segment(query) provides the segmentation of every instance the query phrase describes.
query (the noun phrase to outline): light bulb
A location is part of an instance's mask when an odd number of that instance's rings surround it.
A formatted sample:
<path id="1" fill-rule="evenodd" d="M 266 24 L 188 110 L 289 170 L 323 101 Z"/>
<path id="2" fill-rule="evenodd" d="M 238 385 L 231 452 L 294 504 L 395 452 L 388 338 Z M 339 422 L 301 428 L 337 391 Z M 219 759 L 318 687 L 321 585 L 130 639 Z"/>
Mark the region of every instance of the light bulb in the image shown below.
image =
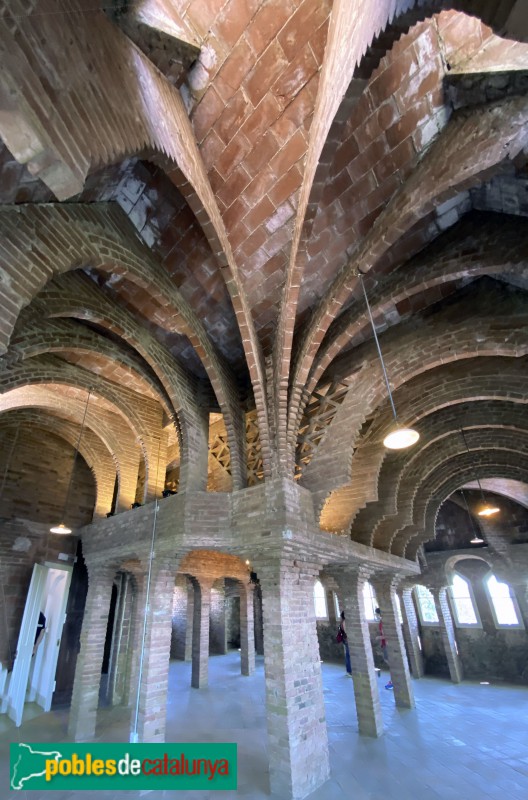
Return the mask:
<path id="1" fill-rule="evenodd" d="M 419 433 L 411 428 L 397 427 L 390 432 L 383 440 L 383 443 L 386 448 L 394 450 L 405 449 L 415 444 L 419 439 Z"/>
<path id="2" fill-rule="evenodd" d="M 493 515 L 497 513 L 501 510 L 497 507 L 486 505 L 479 510 L 478 513 L 479 516 L 488 517 Z"/>
<path id="3" fill-rule="evenodd" d="M 50 532 L 52 533 L 65 535 L 67 534 L 71 534 L 72 530 L 63 523 L 59 523 L 61 524 L 54 526 L 50 528 Z"/>

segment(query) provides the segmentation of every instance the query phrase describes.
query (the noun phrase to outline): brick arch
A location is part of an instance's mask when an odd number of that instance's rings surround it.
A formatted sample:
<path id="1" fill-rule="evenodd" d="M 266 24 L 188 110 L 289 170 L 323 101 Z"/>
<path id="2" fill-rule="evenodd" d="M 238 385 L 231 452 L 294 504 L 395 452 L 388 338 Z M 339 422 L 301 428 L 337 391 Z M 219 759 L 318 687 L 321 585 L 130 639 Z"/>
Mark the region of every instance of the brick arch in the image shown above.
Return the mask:
<path id="1" fill-rule="evenodd" d="M 88 171 L 98 166 L 113 163 L 133 154 L 146 152 L 153 159 L 169 164 L 168 175 L 178 186 L 202 227 L 222 270 L 238 322 L 257 403 L 265 463 L 269 461 L 264 366 L 251 315 L 225 228 L 181 95 L 134 44 L 99 11 L 89 14 L 63 14 L 61 26 L 50 25 L 54 15 L 25 15 L 15 20 L 14 29 L 6 30 L 4 75 L 10 119 L 4 121 L 0 131 L 10 150 L 21 163 L 30 162 L 31 173 L 39 175 L 61 201 L 81 192 Z M 28 110 L 34 103 L 41 109 L 45 123 Z M 242 487 L 244 470 L 235 468 L 235 483 Z M 66 54 L 76 68 L 72 73 L 63 57 L 57 60 L 56 53 Z M 236 462 L 243 454 L 243 447 L 236 442 Z M 19 130 L 27 131 L 31 141 L 20 137 Z M 57 0 L 50 0 L 48 6 L 55 7 Z M 55 66 L 50 75 L 50 62 Z M 31 76 L 26 75 L 30 63 Z"/>
<path id="2" fill-rule="evenodd" d="M 67 320 L 43 320 L 42 318 L 20 326 L 20 333 L 14 332 L 16 339 L 12 341 L 5 358 L 5 363 L 11 365 L 21 361 L 26 361 L 43 354 L 70 351 L 86 355 L 98 354 L 111 362 L 117 362 L 136 374 L 155 394 L 168 416 L 172 417 L 175 410 L 164 390 L 147 370 L 142 359 L 131 354 L 117 344 L 90 329 Z"/>
<path id="3" fill-rule="evenodd" d="M 481 477 L 488 477 L 492 470 L 497 470 L 502 464 L 513 468 L 528 463 L 526 451 L 527 437 L 516 434 L 504 449 L 495 447 L 493 441 L 482 439 L 478 454 L 478 462 L 476 466 L 474 453 L 463 450 L 454 451 L 449 458 L 442 460 L 419 485 L 412 499 L 412 506 L 398 516 L 390 535 L 390 545 L 387 540 L 388 551 L 398 555 L 404 555 L 410 539 L 427 531 L 426 524 L 428 518 L 428 506 L 432 502 L 436 507 L 435 518 L 438 510 L 438 498 L 442 496 L 442 503 L 446 498 L 438 487 L 449 486 L 454 486 L 449 495 L 466 482 L 466 476 L 477 474 Z M 516 474 L 521 474 L 519 468 Z"/>
<path id="4" fill-rule="evenodd" d="M 83 370 L 75 369 L 69 369 L 70 365 L 43 357 L 33 358 L 30 366 L 20 365 L 7 373 L 3 373 L 0 383 L 3 394 L 15 389 L 42 384 L 58 386 L 65 385 L 83 389 L 87 392 L 92 389 L 95 395 L 99 395 L 114 407 L 117 413 L 125 422 L 130 430 L 132 437 L 138 441 L 144 458 L 147 469 L 149 462 L 149 452 L 147 445 L 149 434 L 142 420 L 123 395 L 122 389 L 112 387 L 109 383 L 94 375 Z"/>
<path id="5" fill-rule="evenodd" d="M 117 474 L 115 465 L 111 454 L 98 436 L 92 430 L 87 430 L 78 447 L 80 454 L 90 469 L 94 477 L 96 489 L 96 498 L 94 516 L 101 517 L 111 510 L 115 479 Z M 64 419 L 50 414 L 40 414 L 28 409 L 20 409 L 0 414 L 0 430 L 19 425 L 29 426 L 33 429 L 40 429 L 51 433 L 67 442 L 75 449 L 78 444 L 79 429 Z"/>
<path id="6" fill-rule="evenodd" d="M 299 254 L 303 226 L 307 217 L 312 218 L 314 210 L 308 211 L 310 195 L 313 188 L 318 164 L 329 160 L 323 149 L 331 126 L 366 49 L 389 24 L 414 7 L 413 3 L 406 0 L 396 3 L 372 1 L 363 3 L 352 14 L 347 0 L 337 0 L 334 4 L 324 63 L 319 86 L 318 96 L 311 129 L 303 183 L 301 190 L 281 313 L 275 358 L 277 376 L 275 384 L 278 397 L 279 414 L 285 415 L 294 413 L 297 400 L 295 393 L 302 390 L 306 377 L 297 375 L 298 368 L 290 365 L 290 355 L 292 351 L 296 311 L 304 263 L 304 259 Z M 498 22 L 493 12 L 487 7 L 485 21 L 491 23 L 494 28 L 502 29 L 502 21 Z M 451 3 L 440 6 L 423 4 L 424 16 L 444 7 L 454 7 Z M 290 382 L 293 390 L 289 412 L 287 390 L 289 372 L 292 377 Z M 497 3 L 495 10 L 511 8 L 511 3 L 505 5 Z M 291 461 L 291 454 L 285 453 L 282 460 L 288 465 Z M 470 12 L 479 15 L 478 4 L 473 3 Z M 303 371 L 308 368 L 312 354 L 308 350 L 307 363 L 303 365 Z M 283 435 L 286 443 L 286 423 L 282 423 Z M 354 92 L 356 96 L 362 91 L 356 85 Z M 317 331 L 319 320 L 310 331 Z M 348 108 L 343 116 L 348 116 Z"/>
<path id="7" fill-rule="evenodd" d="M 28 303 L 52 276 L 87 266 L 118 275 L 125 275 L 139 287 L 145 290 L 163 306 L 170 304 L 179 314 L 179 322 L 204 365 L 224 415 L 230 443 L 234 486 L 239 489 L 245 481 L 245 457 L 244 424 L 238 401 L 238 391 L 235 379 L 225 361 L 217 351 L 191 307 L 174 286 L 168 274 L 161 269 L 149 250 L 139 243 L 129 221 L 120 209 L 102 204 L 94 206 L 29 206 L 3 207 L 0 216 L 0 231 L 4 237 L 5 249 L 0 263 L 8 273 L 15 267 L 27 279 L 24 284 L 26 293 L 6 300 L 13 300 L 18 312 L 23 305 Z M 27 244 L 36 240 L 39 248 L 28 249 Z M 8 325 L 13 317 L 12 313 L 5 319 Z M 76 248 L 72 252 L 72 240 Z"/>
<path id="8" fill-rule="evenodd" d="M 487 275 L 499 275 L 513 271 L 517 274 L 528 274 L 528 250 L 526 246 L 526 237 L 528 225 L 524 220 L 496 214 L 469 215 L 465 223 L 460 223 L 447 239 L 446 244 L 442 246 L 442 239 L 408 264 L 403 272 L 398 270 L 380 278 L 379 282 L 368 293 L 373 316 L 378 325 L 380 320 L 386 324 L 387 315 L 391 312 L 398 312 L 398 307 L 412 306 L 414 312 L 421 308 L 419 295 L 426 294 L 428 305 L 442 297 L 440 286 L 462 279 L 476 278 Z M 310 396 L 322 375 L 339 353 L 355 339 L 370 338 L 371 334 L 370 324 L 362 295 L 350 309 L 339 318 L 338 323 L 331 328 L 322 344 L 311 368 L 308 382 L 302 394 Z M 300 404 L 299 412 L 304 411 L 304 404 Z M 438 289 L 438 293 L 432 297 L 433 289 Z"/>
<path id="9" fill-rule="evenodd" d="M 59 276 L 46 285 L 32 304 L 37 311 L 51 318 L 72 318 L 86 320 L 104 327 L 133 347 L 155 372 L 169 399 L 176 416 L 170 415 L 175 423 L 181 454 L 181 488 L 204 489 L 207 479 L 206 471 L 200 461 L 200 454 L 207 449 L 207 436 L 200 409 L 197 405 L 198 385 L 166 348 L 147 329 L 142 327 L 126 309 L 119 308 L 97 289 L 90 280 L 81 273 L 74 272 Z"/>
<path id="10" fill-rule="evenodd" d="M 85 404 L 81 398 L 61 397 L 61 404 L 57 405 L 56 396 L 48 385 L 44 384 L 33 386 L 24 386 L 5 392 L 0 398 L 0 414 L 23 409 L 29 412 L 33 409 L 40 409 L 72 424 L 79 423 L 83 415 Z M 86 419 L 86 427 L 91 433 L 100 438 L 104 446 L 111 454 L 118 471 L 121 452 L 119 434 L 114 432 L 106 420 L 89 408 Z"/>
<path id="11" fill-rule="evenodd" d="M 456 361 L 484 357 L 518 357 L 528 354 L 528 341 L 522 317 L 508 299 L 495 303 L 495 315 L 489 316 L 486 307 L 486 298 L 473 298 L 472 311 L 475 316 L 454 320 L 453 313 L 459 308 L 457 303 L 442 313 L 404 326 L 386 342 L 381 338 L 385 361 L 394 391 L 411 379 L 430 370 Z M 354 351 L 350 360 L 346 359 L 333 377 L 349 375 L 357 370 L 348 380 L 349 388 L 345 399 L 339 408 L 312 460 L 303 474 L 302 483 L 313 492 L 316 510 L 320 508 L 328 493 L 350 482 L 351 460 L 361 427 L 367 418 L 388 396 L 375 350 L 370 343 Z M 497 327 L 498 319 L 503 319 L 509 329 L 508 342 Z"/>
<path id="12" fill-rule="evenodd" d="M 445 409 L 451 409 L 458 414 L 461 405 L 489 401 L 506 401 L 510 403 L 526 403 L 523 359 L 510 359 L 490 358 L 449 364 L 423 374 L 405 384 L 394 393 L 394 398 L 401 422 L 406 425 L 417 426 L 423 439 L 421 420 Z M 348 527 L 350 521 L 354 522 L 357 514 L 370 516 L 374 502 L 379 499 L 379 488 L 389 455 L 382 441 L 392 423 L 392 413 L 387 400 L 379 409 L 367 431 L 359 440 L 351 464 L 352 482 L 335 491 L 332 495 L 332 506 L 345 504 L 348 519 L 342 519 L 336 527 L 340 529 Z M 411 457 L 418 450 L 414 449 L 404 459 Z M 321 521 L 322 527 L 327 527 L 322 514 Z M 468 419 L 472 419 L 469 405 Z M 394 453 L 390 458 L 390 464 L 395 457 Z"/>
<path id="13" fill-rule="evenodd" d="M 475 472 L 474 464 L 466 462 L 462 468 L 439 478 L 437 485 L 433 489 L 429 488 L 429 499 L 422 517 L 424 525 L 417 525 L 415 529 L 409 528 L 408 541 L 405 545 L 405 558 L 414 559 L 421 545 L 431 538 L 429 531 L 434 530 L 435 522 L 440 506 L 450 495 L 474 476 Z M 511 457 L 507 454 L 499 454 L 492 450 L 487 453 L 483 452 L 480 457 L 478 471 L 480 478 L 496 477 L 509 478 L 528 482 L 528 459 L 518 456 L 514 466 L 511 462 Z M 463 462 L 463 456 L 458 459 Z"/>
<path id="14" fill-rule="evenodd" d="M 387 491 L 378 509 L 377 519 L 373 518 L 369 544 L 380 549 L 390 549 L 393 543 L 396 544 L 395 531 L 400 530 L 413 518 L 413 505 L 423 483 L 427 480 L 429 475 L 459 454 L 467 452 L 461 435 L 458 429 L 453 430 L 448 423 L 442 428 L 439 424 L 437 432 L 431 429 L 431 438 L 426 447 L 399 472 L 393 473 L 394 485 L 390 485 L 391 475 L 387 475 L 385 486 Z M 483 422 L 475 428 L 471 427 L 467 428 L 466 438 L 470 451 L 486 449 L 505 450 L 512 453 L 524 452 L 528 443 L 528 427 L 523 425 L 522 412 L 512 416 L 512 422 L 499 425 L 500 414 L 498 410 L 487 427 Z"/>
<path id="15" fill-rule="evenodd" d="M 369 272 L 401 235 L 431 210 L 435 203 L 442 202 L 479 181 L 479 176 L 508 157 L 512 158 L 526 145 L 526 123 L 528 119 L 528 102 L 514 100 L 474 109 L 472 113 L 452 118 L 440 136 L 434 142 L 409 177 L 380 214 L 350 260 L 339 272 L 299 336 L 292 368 L 290 411 L 291 425 L 295 423 L 297 410 L 313 361 L 330 326 L 342 310 L 357 282 L 357 271 Z"/>

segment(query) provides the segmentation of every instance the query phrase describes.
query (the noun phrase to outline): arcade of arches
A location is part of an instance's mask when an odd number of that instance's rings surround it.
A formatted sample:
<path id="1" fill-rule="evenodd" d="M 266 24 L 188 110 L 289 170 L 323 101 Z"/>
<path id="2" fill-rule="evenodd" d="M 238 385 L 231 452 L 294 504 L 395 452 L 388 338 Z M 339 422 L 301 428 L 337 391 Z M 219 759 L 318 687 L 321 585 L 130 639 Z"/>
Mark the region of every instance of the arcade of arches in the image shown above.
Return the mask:
<path id="1" fill-rule="evenodd" d="M 270 792 L 303 799 L 330 777 L 320 660 L 343 659 L 335 638 L 337 615 L 345 609 L 353 669 L 349 703 L 355 702 L 360 736 L 378 737 L 383 725 L 375 663 L 380 657 L 368 597 L 382 607 L 395 704 L 414 708 L 413 683 L 426 672 L 454 681 L 485 676 L 520 684 L 528 682 L 528 393 L 528 13 L 526 0 L 117 0 L 2 0 L 0 15 L 0 711 L 8 707 L 17 643 L 34 564 L 73 565 L 52 704 L 69 705 L 69 738 L 81 742 L 95 737 L 98 702 L 127 707 L 139 741 L 165 741 L 169 659 L 192 661 L 192 687 L 207 687 L 209 655 L 240 647 L 241 675 L 252 675 L 258 655 L 264 660 Z M 388 451 L 382 443 L 395 421 L 363 294 L 364 283 L 400 424 L 417 430 L 419 441 L 406 450 Z M 484 500 L 501 509 L 494 517 L 478 516 Z M 48 532 L 59 521 L 74 529 L 70 537 Z"/>

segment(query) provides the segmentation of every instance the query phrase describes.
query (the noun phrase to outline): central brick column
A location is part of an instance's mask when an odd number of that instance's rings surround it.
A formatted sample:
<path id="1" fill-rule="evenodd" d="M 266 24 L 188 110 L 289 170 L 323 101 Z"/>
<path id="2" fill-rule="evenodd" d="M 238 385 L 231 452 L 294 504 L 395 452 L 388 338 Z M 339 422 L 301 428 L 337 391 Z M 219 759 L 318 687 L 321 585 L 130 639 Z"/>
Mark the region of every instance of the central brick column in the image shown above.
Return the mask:
<path id="1" fill-rule="evenodd" d="M 176 565 L 164 558 L 161 566 L 154 566 L 152 571 L 148 605 L 146 609 L 141 603 L 145 595 L 140 600 L 138 619 L 141 630 L 138 639 L 138 657 L 142 662 L 138 722 L 137 726 L 138 740 L 142 742 L 165 742 L 165 734 L 172 623 L 173 591 L 176 569 Z M 134 731 L 137 702 L 137 677 L 133 696 L 131 729 Z M 146 628 L 145 645 L 142 650 L 143 629 L 146 614 Z"/>
<path id="2" fill-rule="evenodd" d="M 208 684 L 209 635 L 211 595 L 211 582 L 199 581 L 193 578 L 194 587 L 193 629 L 192 650 L 192 670 L 191 685 L 195 688 L 205 688 Z"/>
<path id="3" fill-rule="evenodd" d="M 89 578 L 88 590 L 81 635 L 80 650 L 77 660 L 68 727 L 69 737 L 75 741 L 87 741 L 95 737 L 96 723 L 104 649 L 107 629 L 113 581 L 116 570 L 87 565 Z"/>
<path id="4" fill-rule="evenodd" d="M 263 594 L 264 653 L 271 792 L 281 797 L 304 798 L 329 778 L 329 756 L 318 643 L 316 629 L 313 596 L 314 581 L 320 567 L 284 558 L 272 562 L 256 564 Z"/>
<path id="5" fill-rule="evenodd" d="M 211 592 L 210 621 L 210 650 L 211 654 L 220 655 L 226 654 L 227 650 L 226 629 L 226 614 L 225 585 L 224 579 L 215 581 L 213 585 Z"/>
<path id="6" fill-rule="evenodd" d="M 455 631 L 447 596 L 447 590 L 445 587 L 440 589 L 431 588 L 439 621 L 441 637 L 449 669 L 451 680 L 455 683 L 461 683 L 463 676 L 463 671 L 456 644 Z"/>
<path id="7" fill-rule="evenodd" d="M 383 629 L 387 644 L 391 677 L 396 705 L 403 708 L 414 708 L 415 704 L 408 662 L 401 626 L 398 615 L 395 584 L 395 578 L 380 578 L 372 580 L 374 586 L 379 606 L 382 612 Z"/>
<path id="8" fill-rule="evenodd" d="M 423 656 L 418 642 L 419 630 L 419 626 L 415 608 L 412 596 L 412 588 L 406 586 L 402 591 L 402 598 L 401 603 L 403 622 L 403 636 L 411 667 L 412 676 L 417 679 L 424 676 L 424 669 Z"/>
<path id="9" fill-rule="evenodd" d="M 365 616 L 363 597 L 364 585 L 370 574 L 360 569 L 352 572 L 339 572 L 335 577 L 339 590 L 341 605 L 346 617 L 345 621 L 350 653 L 359 733 L 364 736 L 379 737 L 383 732 L 383 722 L 379 694 L 377 673 L 375 669 L 373 653 L 368 623 Z"/>
<path id="10" fill-rule="evenodd" d="M 240 635 L 241 657 L 241 674 L 249 676 L 254 673 L 255 665 L 255 644 L 253 607 L 253 585 L 249 584 L 240 584 Z"/>

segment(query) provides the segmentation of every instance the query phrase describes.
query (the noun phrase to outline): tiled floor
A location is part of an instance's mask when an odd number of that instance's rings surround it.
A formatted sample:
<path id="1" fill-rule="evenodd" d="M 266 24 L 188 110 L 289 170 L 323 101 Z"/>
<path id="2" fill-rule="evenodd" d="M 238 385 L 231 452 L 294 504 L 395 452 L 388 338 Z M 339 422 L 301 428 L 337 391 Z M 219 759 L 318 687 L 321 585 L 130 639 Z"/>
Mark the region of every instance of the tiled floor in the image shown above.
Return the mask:
<path id="1" fill-rule="evenodd" d="M 331 779 L 310 796 L 310 800 L 513 800 L 528 800 L 528 688 L 465 683 L 458 686 L 431 678 L 413 682 L 417 704 L 415 711 L 399 711 L 394 705 L 392 692 L 384 690 L 385 675 L 379 679 L 386 734 L 377 741 L 358 737 L 352 683 L 340 665 L 323 664 L 323 672 L 332 772 Z M 250 678 L 239 676 L 239 653 L 210 659 L 210 688 L 198 691 L 190 689 L 190 665 L 178 662 L 171 664 L 167 739 L 173 741 L 234 741 L 238 742 L 239 784 L 238 792 L 141 792 L 97 793 L 98 800 L 136 800 L 143 797 L 158 800 L 193 800 L 241 798 L 260 800 L 269 797 L 264 706 L 263 660 L 259 658 L 255 675 Z M 67 714 L 59 711 L 44 715 L 35 707 L 30 707 L 20 731 L 20 741 L 66 741 Z M 18 734 L 4 715 L 0 719 L 0 800 L 24 799 L 25 792 L 8 792 L 7 764 L 9 740 L 18 741 Z M 101 709 L 98 740 L 103 741 L 127 741 L 129 711 Z M 27 800 L 89 800 L 87 792 L 49 792 L 27 792 Z"/>

